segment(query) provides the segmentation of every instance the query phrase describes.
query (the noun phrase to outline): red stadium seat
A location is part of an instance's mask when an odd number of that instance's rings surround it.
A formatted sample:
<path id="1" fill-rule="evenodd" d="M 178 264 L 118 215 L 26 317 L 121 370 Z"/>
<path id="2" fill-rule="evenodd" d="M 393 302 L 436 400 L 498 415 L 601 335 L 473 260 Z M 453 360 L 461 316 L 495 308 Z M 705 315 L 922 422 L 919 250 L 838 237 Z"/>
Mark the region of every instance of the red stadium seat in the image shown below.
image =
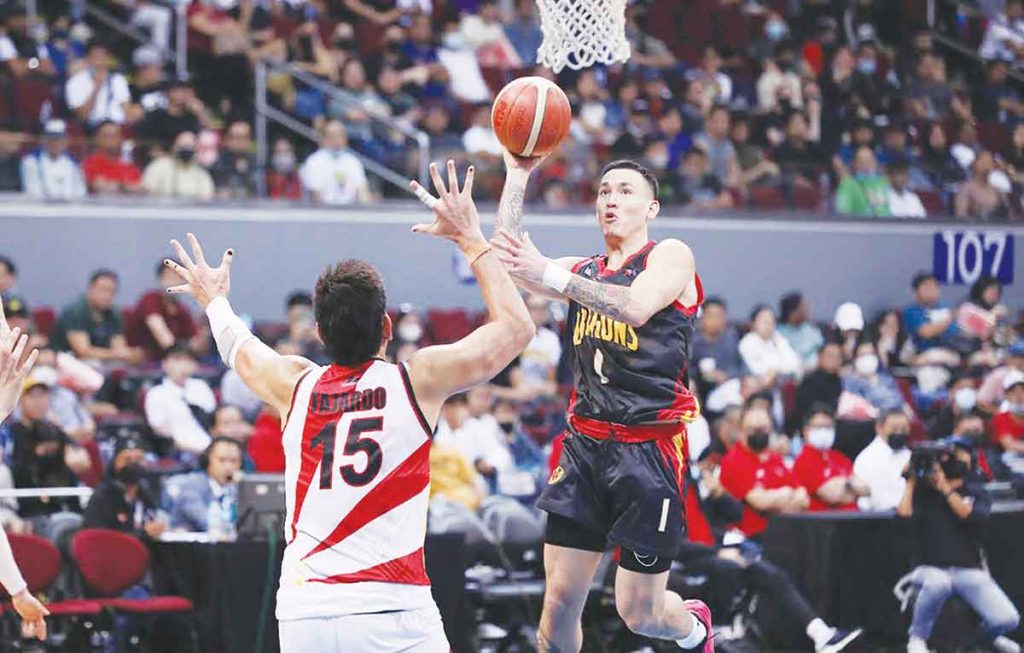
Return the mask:
<path id="1" fill-rule="evenodd" d="M 749 188 L 749 197 L 751 206 L 757 209 L 777 210 L 786 209 L 786 204 L 785 198 L 780 188 L 772 186 L 754 186 Z"/>
<path id="2" fill-rule="evenodd" d="M 51 336 L 56 320 L 56 314 L 53 308 L 49 307 L 40 307 L 32 310 L 32 318 L 36 328 L 40 334 L 49 338 Z"/>
<path id="3" fill-rule="evenodd" d="M 717 47 L 728 48 L 734 50 L 745 50 L 751 39 L 751 31 L 747 18 L 739 4 L 730 4 L 719 8 L 714 15 L 714 31 L 715 37 L 714 42 Z"/>
<path id="4" fill-rule="evenodd" d="M 134 536 L 109 529 L 84 529 L 73 536 L 71 543 L 71 553 L 81 575 L 84 584 L 91 592 L 99 595 L 97 602 L 104 607 L 128 614 L 185 614 L 194 612 L 194 604 L 189 599 L 178 596 L 157 596 L 141 599 L 119 598 L 122 592 L 141 581 L 149 568 L 150 554 L 145 545 Z M 193 649 L 197 651 L 194 621 L 188 619 Z"/>
<path id="5" fill-rule="evenodd" d="M 1007 130 L 1004 125 L 997 122 L 983 122 L 977 125 L 977 132 L 978 140 L 984 149 L 994 152 L 1001 152 L 1009 140 Z"/>
<path id="6" fill-rule="evenodd" d="M 48 589 L 59 575 L 61 566 L 61 554 L 54 544 L 44 538 L 33 535 L 23 535 L 10 533 L 8 537 L 14 557 L 31 593 L 35 595 Z M 46 606 L 53 617 L 95 616 L 102 612 L 102 605 L 96 601 L 76 599 L 48 602 Z"/>
<path id="7" fill-rule="evenodd" d="M 471 330 L 471 320 L 468 312 L 463 309 L 430 309 L 427 314 L 427 318 L 430 333 L 434 342 L 444 344 L 453 342 L 467 335 Z"/>
<path id="8" fill-rule="evenodd" d="M 43 79 L 31 77 L 26 77 L 10 82 L 14 99 L 14 112 L 23 130 L 33 133 L 38 132 L 44 115 L 52 113 L 54 108 L 54 103 L 49 82 Z"/>
<path id="9" fill-rule="evenodd" d="M 798 209 L 810 211 L 816 211 L 821 209 L 823 199 L 823 195 L 819 187 L 815 185 L 811 187 L 805 186 L 794 186 L 793 191 L 793 198 L 794 204 Z"/>
<path id="10" fill-rule="evenodd" d="M 922 191 L 916 191 L 928 215 L 931 216 L 947 215 L 949 213 L 944 204 L 941 194 L 935 191 L 926 190 Z"/>

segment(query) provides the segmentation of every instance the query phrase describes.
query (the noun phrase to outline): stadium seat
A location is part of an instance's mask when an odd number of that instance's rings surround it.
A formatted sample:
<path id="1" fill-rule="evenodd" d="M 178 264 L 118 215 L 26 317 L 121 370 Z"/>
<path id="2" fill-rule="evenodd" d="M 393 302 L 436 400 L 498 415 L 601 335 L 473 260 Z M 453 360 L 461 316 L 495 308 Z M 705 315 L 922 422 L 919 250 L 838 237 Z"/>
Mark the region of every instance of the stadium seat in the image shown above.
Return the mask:
<path id="1" fill-rule="evenodd" d="M 736 50 L 745 50 L 751 39 L 750 26 L 740 4 L 730 4 L 721 7 L 714 13 L 714 30 L 716 46 Z"/>
<path id="2" fill-rule="evenodd" d="M 49 338 L 52 334 L 53 328 L 56 321 L 56 314 L 54 309 L 50 307 L 40 307 L 32 310 L 32 319 L 39 334 Z"/>
<path id="3" fill-rule="evenodd" d="M 793 187 L 793 200 L 794 206 L 798 209 L 810 211 L 816 211 L 822 209 L 823 194 L 817 185 L 811 187 L 798 185 Z"/>
<path id="4" fill-rule="evenodd" d="M 946 215 L 948 212 L 944 204 L 941 194 L 936 191 L 925 190 L 923 191 L 916 191 L 928 215 L 931 216 Z"/>
<path id="5" fill-rule="evenodd" d="M 140 599 L 120 598 L 120 594 L 141 581 L 148 571 L 150 555 L 145 545 L 134 536 L 109 529 L 86 529 L 74 534 L 71 543 L 71 552 L 85 585 L 91 593 L 97 594 L 100 598 L 96 599 L 102 606 L 121 613 L 138 615 L 159 614 L 180 614 L 190 616 L 187 620 L 193 650 L 198 650 L 197 637 L 194 621 L 191 617 L 195 607 L 191 600 L 178 596 L 156 596 Z"/>
<path id="6" fill-rule="evenodd" d="M 751 206 L 758 209 L 781 210 L 786 208 L 786 203 L 785 198 L 781 189 L 774 186 L 754 186 L 749 189 L 749 197 Z"/>
<path id="7" fill-rule="evenodd" d="M 1009 139 L 1006 127 L 1002 124 L 997 122 L 983 122 L 978 124 L 977 131 L 978 141 L 984 149 L 997 153 L 1002 151 Z"/>
<path id="8" fill-rule="evenodd" d="M 61 567 L 61 555 L 57 548 L 48 540 L 37 535 L 26 535 L 9 533 L 8 537 L 13 554 L 30 592 L 34 595 L 44 592 L 54 583 L 60 573 Z M 84 599 L 70 599 L 61 601 L 50 601 L 46 605 L 53 617 L 97 616 L 102 612 L 102 605 L 96 601 Z M 5 610 L 12 610 L 9 604 L 5 604 Z"/>
<path id="9" fill-rule="evenodd" d="M 468 312 L 463 309 L 430 309 L 427 314 L 429 329 L 433 342 L 444 344 L 453 342 L 467 335 L 471 330 L 471 320 Z"/>
<path id="10" fill-rule="evenodd" d="M 54 103 L 49 82 L 44 79 L 33 77 L 26 77 L 10 81 L 12 94 L 14 98 L 14 114 L 22 129 L 31 133 L 38 132 L 44 118 L 54 112 Z"/>

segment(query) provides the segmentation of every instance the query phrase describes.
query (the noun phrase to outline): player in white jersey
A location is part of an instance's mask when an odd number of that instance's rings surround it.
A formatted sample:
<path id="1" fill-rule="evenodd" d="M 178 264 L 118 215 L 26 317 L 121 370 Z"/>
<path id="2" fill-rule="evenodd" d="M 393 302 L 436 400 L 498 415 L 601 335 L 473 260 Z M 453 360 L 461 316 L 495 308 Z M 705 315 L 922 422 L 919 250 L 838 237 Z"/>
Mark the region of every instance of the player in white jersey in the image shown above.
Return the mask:
<path id="1" fill-rule="evenodd" d="M 333 364 L 321 367 L 298 356 L 281 356 L 254 337 L 233 312 L 227 300 L 232 249 L 227 250 L 218 268 L 208 266 L 196 237 L 188 234 L 195 261 L 176 240 L 171 242 L 181 263 L 164 262 L 186 281 L 169 292 L 188 293 L 204 305 L 220 355 L 259 398 L 275 407 L 282 414 L 287 487 L 286 548 L 277 605 L 282 653 L 374 652 L 447 653 L 449 648 L 424 568 L 423 555 L 429 488 L 429 447 L 442 404 L 449 396 L 495 376 L 531 342 L 535 329 L 521 296 L 481 232 L 471 193 L 474 172 L 471 166 L 460 191 L 453 161 L 449 161 L 447 188 L 435 163 L 430 168 L 439 199 L 412 182 L 417 195 L 434 210 L 434 221 L 412 229 L 455 241 L 475 272 L 489 315 L 488 322 L 455 344 L 419 349 L 404 366 L 384 362 L 384 351 L 392 335 L 392 323 L 386 312 L 385 290 L 377 271 L 367 263 L 349 260 L 327 268 L 317 280 L 314 303 L 319 335 Z"/>

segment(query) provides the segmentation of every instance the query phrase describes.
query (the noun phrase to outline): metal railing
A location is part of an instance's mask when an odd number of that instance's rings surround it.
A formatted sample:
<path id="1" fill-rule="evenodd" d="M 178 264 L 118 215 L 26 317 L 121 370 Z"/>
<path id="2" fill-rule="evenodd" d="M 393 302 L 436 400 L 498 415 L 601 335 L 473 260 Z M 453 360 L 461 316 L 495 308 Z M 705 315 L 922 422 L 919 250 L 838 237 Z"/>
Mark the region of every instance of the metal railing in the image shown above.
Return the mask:
<path id="1" fill-rule="evenodd" d="M 255 132 L 259 170 L 266 170 L 269 149 L 267 137 L 268 119 L 298 135 L 318 143 L 321 137 L 318 131 L 289 114 L 269 104 L 267 97 L 267 77 L 270 72 L 287 74 L 294 80 L 319 91 L 331 99 L 354 108 L 363 108 L 348 99 L 337 87 L 289 64 L 272 64 L 258 61 L 255 68 Z M 369 114 L 370 120 L 388 129 L 397 132 L 415 143 L 418 151 L 417 174 L 420 183 L 427 187 L 429 179 L 430 140 L 428 135 L 423 131 L 384 116 Z M 367 170 L 404 191 L 409 192 L 407 177 L 356 151 L 352 151 Z M 265 195 L 265 175 L 259 175 L 261 196 Z"/>
<path id="2" fill-rule="evenodd" d="M 107 10 L 99 7 L 95 2 L 82 2 L 85 13 L 115 31 L 142 44 L 147 44 L 159 51 L 164 60 L 174 62 L 176 75 L 180 78 L 187 78 L 187 3 L 175 2 L 169 8 L 175 13 L 175 46 L 173 50 L 161 47 L 151 41 L 149 37 L 144 31 L 133 25 L 122 20 Z"/>

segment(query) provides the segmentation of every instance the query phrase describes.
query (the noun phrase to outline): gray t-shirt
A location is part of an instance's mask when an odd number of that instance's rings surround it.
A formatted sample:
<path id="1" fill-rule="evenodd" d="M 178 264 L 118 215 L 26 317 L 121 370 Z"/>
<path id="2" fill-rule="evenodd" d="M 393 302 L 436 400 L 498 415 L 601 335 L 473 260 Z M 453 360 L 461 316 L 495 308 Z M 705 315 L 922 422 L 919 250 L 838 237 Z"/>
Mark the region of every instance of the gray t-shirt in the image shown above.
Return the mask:
<path id="1" fill-rule="evenodd" d="M 695 142 L 707 152 L 712 173 L 724 184 L 729 180 L 729 164 L 736 159 L 735 147 L 728 138 L 718 139 L 713 139 L 706 133 L 701 133 L 695 138 Z"/>

